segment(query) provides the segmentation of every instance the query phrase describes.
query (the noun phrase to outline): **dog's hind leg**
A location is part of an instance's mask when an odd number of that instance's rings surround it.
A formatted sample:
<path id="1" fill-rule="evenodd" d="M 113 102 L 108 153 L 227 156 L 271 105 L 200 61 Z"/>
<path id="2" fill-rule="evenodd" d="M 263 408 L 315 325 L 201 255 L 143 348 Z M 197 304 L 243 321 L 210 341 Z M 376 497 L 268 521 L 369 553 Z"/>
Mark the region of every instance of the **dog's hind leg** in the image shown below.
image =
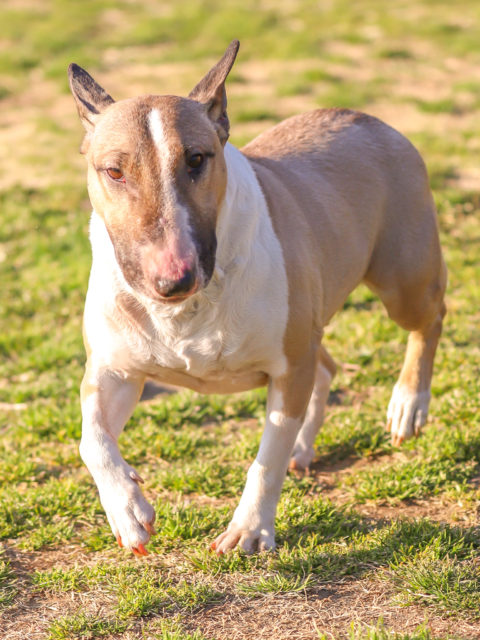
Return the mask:
<path id="1" fill-rule="evenodd" d="M 397 286 L 392 286 L 392 281 L 384 288 L 375 287 L 386 307 L 390 317 L 403 328 L 410 331 L 404 362 L 399 378 L 393 390 L 387 413 L 387 430 L 391 432 L 392 444 L 399 445 L 406 439 L 418 434 L 427 419 L 430 396 L 430 389 L 435 353 L 442 329 L 442 324 L 445 313 L 444 295 L 446 283 L 446 270 L 439 250 L 433 268 L 429 270 L 429 277 L 424 273 L 417 280 L 403 276 L 397 280 Z"/>
<path id="2" fill-rule="evenodd" d="M 292 469 L 304 469 L 308 468 L 312 461 L 314 456 L 314 441 L 319 429 L 322 425 L 331 382 L 336 372 L 336 366 L 334 361 L 324 347 L 320 345 L 316 368 L 315 381 L 314 386 L 307 410 L 305 418 L 296 439 L 289 467 Z"/>
<path id="3" fill-rule="evenodd" d="M 387 413 L 387 430 L 391 432 L 392 443 L 399 446 L 404 440 L 418 434 L 421 428 L 427 420 L 430 397 L 430 387 L 433 370 L 433 363 L 437 345 L 442 329 L 442 323 L 445 312 L 445 306 L 442 302 L 435 315 L 428 323 L 413 331 L 409 335 L 404 363 L 398 380 L 393 390 Z"/>

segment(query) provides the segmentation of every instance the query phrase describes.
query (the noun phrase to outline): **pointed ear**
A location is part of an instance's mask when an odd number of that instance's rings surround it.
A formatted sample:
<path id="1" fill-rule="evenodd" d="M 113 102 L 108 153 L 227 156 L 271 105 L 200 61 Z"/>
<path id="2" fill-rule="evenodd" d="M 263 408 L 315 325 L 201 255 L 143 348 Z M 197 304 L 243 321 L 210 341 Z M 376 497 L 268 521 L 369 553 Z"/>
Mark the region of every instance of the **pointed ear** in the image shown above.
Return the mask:
<path id="1" fill-rule="evenodd" d="M 72 63 L 68 69 L 68 73 L 70 86 L 77 108 L 81 120 L 88 134 L 93 131 L 95 124 L 95 116 L 100 114 L 104 109 L 114 102 L 113 98 L 101 87 L 99 86 L 87 72 L 76 64 Z"/>
<path id="2" fill-rule="evenodd" d="M 225 144 L 229 135 L 229 122 L 226 110 L 227 104 L 227 100 L 225 88 L 225 81 L 234 63 L 240 44 L 238 40 L 233 40 L 220 60 L 195 87 L 190 93 L 188 97 L 191 99 L 204 104 L 209 117 L 212 121 L 216 128 L 222 144 Z"/>

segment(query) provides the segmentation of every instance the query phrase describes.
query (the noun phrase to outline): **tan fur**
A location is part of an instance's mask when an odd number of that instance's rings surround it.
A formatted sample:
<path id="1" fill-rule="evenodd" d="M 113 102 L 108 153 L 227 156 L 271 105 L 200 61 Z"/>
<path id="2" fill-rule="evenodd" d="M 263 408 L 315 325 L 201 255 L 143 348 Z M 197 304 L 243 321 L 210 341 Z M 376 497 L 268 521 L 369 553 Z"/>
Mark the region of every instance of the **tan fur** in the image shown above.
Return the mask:
<path id="1" fill-rule="evenodd" d="M 442 302 L 446 281 L 446 273 L 438 240 L 436 215 L 423 162 L 414 147 L 396 131 L 372 117 L 352 111 L 331 109 L 294 117 L 281 123 L 245 147 L 243 151 L 251 160 L 267 199 L 274 226 L 285 253 L 289 280 L 290 318 L 285 337 L 285 351 L 291 367 L 310 349 L 312 329 L 320 341 L 324 325 L 341 306 L 350 292 L 362 280 L 380 295 L 393 319 L 406 329 L 420 330 L 435 324 L 435 335 L 441 330 Z M 429 386 L 436 338 L 428 349 L 418 333 L 411 336 L 417 347 L 410 346 L 401 382 L 423 390 Z M 425 361 L 425 374 L 410 384 L 417 360 Z"/>
<path id="2" fill-rule="evenodd" d="M 275 229 L 288 256 L 287 263 L 291 279 L 291 313 L 299 317 L 298 309 L 306 306 L 303 288 L 308 287 L 315 311 L 314 326 L 319 332 L 341 305 L 354 287 L 363 280 L 381 296 L 394 320 L 409 330 L 422 324 L 424 312 L 431 315 L 432 309 L 424 310 L 424 294 L 437 308 L 444 292 L 445 272 L 438 239 L 436 215 L 423 162 L 414 147 L 396 131 L 372 117 L 345 110 L 321 110 L 289 119 L 258 138 L 242 150 L 252 162 L 267 198 Z M 424 287 L 420 302 L 415 299 L 419 287 Z M 293 150 L 289 142 L 293 140 L 297 141 Z M 304 285 L 306 273 L 308 285 Z"/>

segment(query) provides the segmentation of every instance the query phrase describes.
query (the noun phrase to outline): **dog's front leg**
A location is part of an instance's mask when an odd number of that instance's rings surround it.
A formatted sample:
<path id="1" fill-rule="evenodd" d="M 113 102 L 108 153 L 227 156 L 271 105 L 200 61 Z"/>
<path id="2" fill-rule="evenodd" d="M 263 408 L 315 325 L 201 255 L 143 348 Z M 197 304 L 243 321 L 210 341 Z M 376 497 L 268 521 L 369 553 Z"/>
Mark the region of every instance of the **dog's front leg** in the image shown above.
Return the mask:
<path id="1" fill-rule="evenodd" d="M 142 480 L 135 470 L 125 462 L 120 453 L 117 442 L 120 433 L 138 401 L 144 385 L 144 378 L 128 376 L 104 367 L 96 367 L 89 361 L 82 384 L 81 393 L 83 422 L 80 449 L 81 456 L 94 479 L 98 488 L 101 502 L 107 515 L 110 525 L 119 545 L 131 549 L 136 555 L 147 555 L 145 545 L 153 532 L 154 509 L 145 499 L 138 485 Z"/>
<path id="2" fill-rule="evenodd" d="M 272 379 L 269 385 L 265 428 L 262 437 L 257 457 L 248 471 L 246 484 L 239 504 L 226 531 L 217 538 L 211 546 L 220 555 L 237 546 L 248 553 L 275 548 L 275 539 L 274 524 L 276 509 L 295 440 L 302 423 L 312 390 L 314 378 L 314 358 L 312 357 L 305 366 L 295 368 L 287 375 L 280 378 Z"/>

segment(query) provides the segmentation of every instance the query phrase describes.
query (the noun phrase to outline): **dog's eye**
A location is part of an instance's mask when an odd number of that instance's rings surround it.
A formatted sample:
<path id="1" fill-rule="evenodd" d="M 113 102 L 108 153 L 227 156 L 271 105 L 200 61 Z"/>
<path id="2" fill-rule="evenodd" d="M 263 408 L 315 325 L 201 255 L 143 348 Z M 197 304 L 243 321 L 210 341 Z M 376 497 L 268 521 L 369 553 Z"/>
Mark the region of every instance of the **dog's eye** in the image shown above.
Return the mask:
<path id="1" fill-rule="evenodd" d="M 187 164 L 190 169 L 196 170 L 200 169 L 203 164 L 204 160 L 204 155 L 200 153 L 196 153 L 189 156 L 186 160 Z"/>
<path id="2" fill-rule="evenodd" d="M 120 169 L 111 167 L 106 169 L 106 171 L 109 177 L 115 181 L 120 182 L 124 182 L 126 181 L 123 173 Z"/>

